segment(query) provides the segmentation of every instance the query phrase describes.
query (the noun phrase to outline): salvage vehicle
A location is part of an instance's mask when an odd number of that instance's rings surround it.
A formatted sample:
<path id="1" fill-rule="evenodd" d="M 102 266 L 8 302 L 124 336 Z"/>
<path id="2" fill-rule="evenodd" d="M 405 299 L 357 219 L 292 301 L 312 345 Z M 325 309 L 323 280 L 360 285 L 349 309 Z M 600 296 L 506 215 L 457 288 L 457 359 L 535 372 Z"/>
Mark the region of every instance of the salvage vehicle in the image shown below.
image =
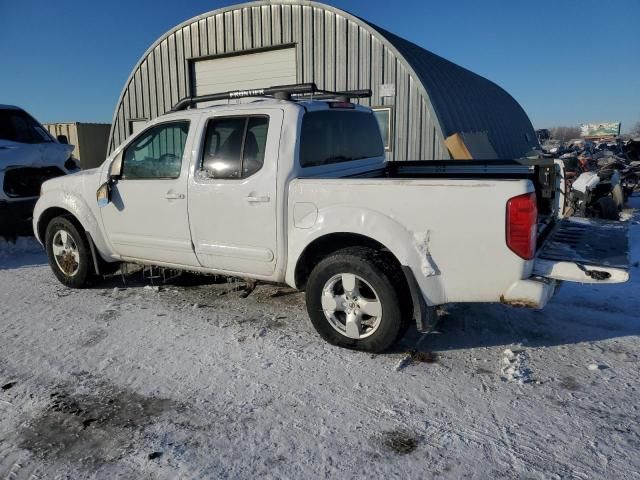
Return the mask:
<path id="1" fill-rule="evenodd" d="M 56 138 L 52 137 L 46 129 L 25 111 L 15 106 L 0 105 L 0 186 L 0 234 L 13 233 L 22 233 L 22 225 L 30 226 L 33 209 L 38 197 L 41 185 L 46 180 L 78 171 L 78 165 L 72 157 L 73 146 L 61 143 Z"/>
<path id="2" fill-rule="evenodd" d="M 33 224 L 36 236 L 45 247 L 53 273 L 64 285 L 81 289 L 120 261 L 286 284 L 306 292 L 307 312 L 319 335 L 335 345 L 373 352 L 383 351 L 398 341 L 413 318 L 422 332 L 436 324 L 436 307 L 451 302 L 499 302 L 522 307 L 543 308 L 563 280 L 591 283 L 614 283 L 628 280 L 626 226 L 559 218 L 558 181 L 553 160 L 386 162 L 380 130 L 372 111 L 350 100 L 372 94 L 368 91 L 334 93 L 319 91 L 313 83 L 215 94 L 185 99 L 114 150 L 102 167 L 46 182 L 36 207 Z M 249 103 L 195 107 L 200 103 L 241 98 L 263 97 Z"/>

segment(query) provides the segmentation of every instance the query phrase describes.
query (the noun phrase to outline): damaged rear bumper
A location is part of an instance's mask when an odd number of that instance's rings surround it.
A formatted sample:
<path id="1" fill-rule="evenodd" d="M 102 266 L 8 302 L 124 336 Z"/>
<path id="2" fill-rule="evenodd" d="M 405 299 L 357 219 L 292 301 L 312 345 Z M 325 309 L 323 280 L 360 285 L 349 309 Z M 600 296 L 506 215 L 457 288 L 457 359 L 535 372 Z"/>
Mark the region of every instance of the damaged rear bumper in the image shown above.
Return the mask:
<path id="1" fill-rule="evenodd" d="M 539 309 L 543 309 L 556 292 L 560 283 L 553 279 L 538 277 L 517 281 L 500 297 L 501 303 L 512 306 Z"/>

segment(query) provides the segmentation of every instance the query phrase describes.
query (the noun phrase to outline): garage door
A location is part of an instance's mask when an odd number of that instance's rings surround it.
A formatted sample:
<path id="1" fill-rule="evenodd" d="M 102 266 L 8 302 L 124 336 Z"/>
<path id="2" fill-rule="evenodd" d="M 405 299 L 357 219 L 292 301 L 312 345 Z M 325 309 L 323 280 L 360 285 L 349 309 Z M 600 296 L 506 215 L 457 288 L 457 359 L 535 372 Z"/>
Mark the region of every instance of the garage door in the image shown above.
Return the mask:
<path id="1" fill-rule="evenodd" d="M 279 85 L 296 84 L 296 61 L 295 48 L 286 48 L 234 56 L 200 60 L 196 60 L 193 65 L 194 79 L 194 92 L 196 96 L 241 89 L 259 88 Z"/>

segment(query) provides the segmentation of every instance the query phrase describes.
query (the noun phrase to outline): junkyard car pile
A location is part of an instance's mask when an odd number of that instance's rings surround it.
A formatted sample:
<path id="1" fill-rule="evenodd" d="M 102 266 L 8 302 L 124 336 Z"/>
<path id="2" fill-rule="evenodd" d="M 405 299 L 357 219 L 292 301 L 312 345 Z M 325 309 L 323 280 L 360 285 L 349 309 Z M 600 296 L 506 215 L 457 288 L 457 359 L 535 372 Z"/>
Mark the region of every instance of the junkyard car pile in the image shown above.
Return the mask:
<path id="1" fill-rule="evenodd" d="M 633 139 L 626 142 L 619 140 L 607 142 L 594 142 L 582 140 L 573 140 L 564 145 L 551 140 L 542 145 L 546 154 L 560 160 L 564 166 L 567 187 L 566 206 L 566 215 L 572 215 L 617 220 L 622 209 L 633 192 L 638 188 L 640 181 L 640 139 Z"/>

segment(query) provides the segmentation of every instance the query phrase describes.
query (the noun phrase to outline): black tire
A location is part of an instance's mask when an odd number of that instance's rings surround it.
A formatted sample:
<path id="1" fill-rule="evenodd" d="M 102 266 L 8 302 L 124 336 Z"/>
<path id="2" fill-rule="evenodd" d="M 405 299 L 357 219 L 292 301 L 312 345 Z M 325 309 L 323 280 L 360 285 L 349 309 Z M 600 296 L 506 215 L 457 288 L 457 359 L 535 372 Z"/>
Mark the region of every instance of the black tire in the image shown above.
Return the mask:
<path id="1" fill-rule="evenodd" d="M 605 219 L 610 220 L 619 220 L 619 211 L 615 201 L 610 197 L 602 197 L 596 202 L 595 209 L 595 213 L 597 218 Z"/>
<path id="2" fill-rule="evenodd" d="M 93 266 L 90 248 L 87 240 L 85 236 L 68 217 L 59 216 L 52 219 L 47 226 L 45 237 L 45 248 L 47 253 L 49 264 L 54 274 L 61 283 L 71 288 L 83 288 L 89 285 L 92 279 Z M 71 263 L 67 264 L 65 259 L 56 260 L 54 253 L 54 238 L 58 232 L 65 232 L 71 239 L 77 250 L 78 256 L 78 261 L 68 259 Z M 65 271 L 61 265 L 65 265 L 69 271 Z"/>
<path id="3" fill-rule="evenodd" d="M 336 346 L 376 353 L 386 350 L 398 341 L 404 334 L 409 325 L 412 310 L 411 299 L 403 274 L 396 268 L 389 256 L 370 248 L 360 247 L 350 247 L 338 251 L 321 261 L 311 272 L 306 288 L 306 303 L 309 316 L 314 327 L 323 339 Z M 356 275 L 370 285 L 382 306 L 382 314 L 377 328 L 366 338 L 357 339 L 351 338 L 335 329 L 325 315 L 322 304 L 322 297 L 325 286 L 333 278 L 344 273 Z"/>

